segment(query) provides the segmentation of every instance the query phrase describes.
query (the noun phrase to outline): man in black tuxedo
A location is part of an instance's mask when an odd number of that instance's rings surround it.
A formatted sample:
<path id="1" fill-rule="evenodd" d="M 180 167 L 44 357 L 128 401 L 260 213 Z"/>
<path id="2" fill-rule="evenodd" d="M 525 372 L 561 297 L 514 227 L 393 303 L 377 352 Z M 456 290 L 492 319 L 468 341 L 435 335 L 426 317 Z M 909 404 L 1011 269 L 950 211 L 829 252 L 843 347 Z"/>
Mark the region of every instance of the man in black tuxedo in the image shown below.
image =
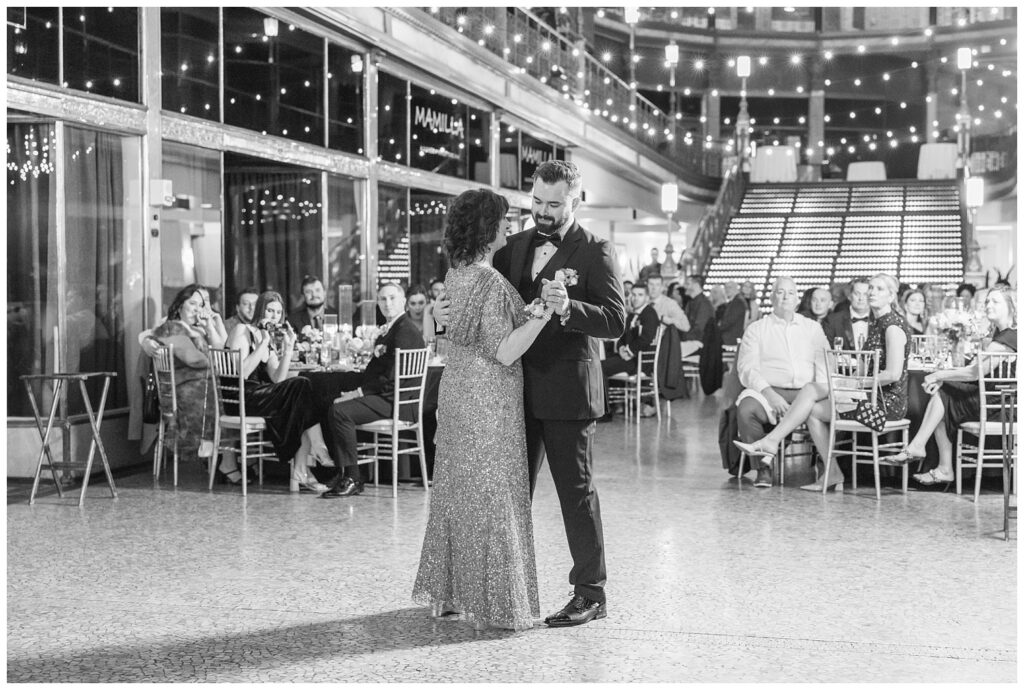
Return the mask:
<path id="1" fill-rule="evenodd" d="M 843 337 L 843 349 L 856 349 L 866 338 L 868 330 L 870 313 L 868 301 L 868 279 L 864 277 L 853 278 L 850 284 L 849 307 L 831 312 L 821 323 L 822 328 L 831 347 L 836 337 Z"/>
<path id="2" fill-rule="evenodd" d="M 378 291 L 378 305 L 386 320 L 384 331 L 375 341 L 375 353 L 360 376 L 353 381 L 353 388 L 336 399 L 329 412 L 332 441 L 331 456 L 339 469 L 321 498 L 335 498 L 356 495 L 362 492 L 363 482 L 357 462 L 356 425 L 389 418 L 393 415 L 395 353 L 397 349 L 417 349 L 426 347 L 422 334 L 405 312 L 405 293 L 402 287 L 393 283 L 386 283 Z"/>
<path id="3" fill-rule="evenodd" d="M 651 348 L 660 323 L 657 311 L 649 299 L 647 286 L 640 282 L 632 287 L 630 294 L 630 303 L 631 311 L 626 320 L 626 330 L 616 343 L 616 353 L 601 361 L 602 374 L 605 380 L 606 413 L 601 421 L 610 420 L 612 415 L 607 403 L 607 377 L 621 373 L 636 374 L 636 357 L 640 352 Z"/>
<path id="4" fill-rule="evenodd" d="M 606 579 L 602 525 L 598 497 L 592 478 L 592 442 L 596 419 L 605 414 L 598 338 L 618 338 L 624 332 L 625 306 L 612 245 L 584 230 L 573 218 L 581 199 L 582 180 L 577 167 L 568 161 L 550 160 L 537 167 L 532 194 L 532 215 L 537 227 L 509 237 L 506 245 L 495 254 L 493 264 L 529 303 L 539 296 L 556 313 L 523 357 L 526 433 L 532 495 L 545 452 L 559 499 L 573 563 L 569 576 L 575 594 L 565 607 L 544 619 L 552 627 L 579 625 L 606 616 L 604 584 Z M 574 270 L 575 274 L 566 284 L 552 283 L 558 270 Z"/>
<path id="5" fill-rule="evenodd" d="M 336 311 L 326 309 L 324 286 L 319 277 L 308 275 L 303 278 L 301 286 L 304 300 L 303 306 L 289 314 L 288 321 L 297 334 L 301 337 L 302 329 L 306 326 L 322 331 L 324 327 L 324 317 L 328 314 L 336 314 Z"/>

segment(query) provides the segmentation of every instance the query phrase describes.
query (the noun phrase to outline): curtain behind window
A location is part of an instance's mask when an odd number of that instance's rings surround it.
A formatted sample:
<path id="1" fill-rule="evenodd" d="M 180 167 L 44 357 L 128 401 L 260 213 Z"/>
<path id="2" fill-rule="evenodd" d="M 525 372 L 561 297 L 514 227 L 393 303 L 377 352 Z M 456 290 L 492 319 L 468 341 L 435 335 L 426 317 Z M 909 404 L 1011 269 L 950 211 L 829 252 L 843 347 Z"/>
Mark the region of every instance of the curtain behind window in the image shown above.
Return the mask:
<path id="1" fill-rule="evenodd" d="M 107 403 L 108 409 L 128 405 L 125 365 L 123 290 L 124 204 L 125 200 L 124 167 L 121 138 L 115 135 L 95 131 L 65 127 L 67 288 L 66 297 L 67 322 L 62 337 L 66 345 L 65 370 L 75 372 L 111 371 L 119 374 L 111 382 Z M 78 388 L 69 389 L 69 410 L 72 414 L 85 412 Z M 102 380 L 92 380 L 89 392 L 94 406 L 98 406 L 102 388 Z"/>
<path id="2" fill-rule="evenodd" d="M 226 297 L 225 304 L 234 304 L 239 289 L 248 285 L 258 286 L 262 290 L 277 290 L 285 297 L 290 312 L 302 304 L 301 281 L 305 274 L 321 276 L 322 264 L 321 229 L 321 189 L 319 172 L 270 162 L 235 154 L 224 154 L 226 223 L 225 234 Z"/>

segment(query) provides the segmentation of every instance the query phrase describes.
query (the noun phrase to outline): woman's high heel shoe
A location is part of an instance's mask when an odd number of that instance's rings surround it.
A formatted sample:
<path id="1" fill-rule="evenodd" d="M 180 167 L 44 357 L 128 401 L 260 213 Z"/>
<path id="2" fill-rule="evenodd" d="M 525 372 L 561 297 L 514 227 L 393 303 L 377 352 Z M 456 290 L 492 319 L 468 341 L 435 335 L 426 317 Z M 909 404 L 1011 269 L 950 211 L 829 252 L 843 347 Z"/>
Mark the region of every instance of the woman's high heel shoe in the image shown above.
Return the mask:
<path id="1" fill-rule="evenodd" d="M 823 486 L 823 479 L 819 479 L 818 481 L 812 484 L 800 486 L 799 488 L 803 490 L 810 491 L 822 492 Z M 842 493 L 844 489 L 844 478 L 840 477 L 838 480 L 834 481 L 827 486 L 830 489 L 834 488 L 837 493 Z"/>
<path id="2" fill-rule="evenodd" d="M 732 441 L 735 446 L 752 458 L 758 458 L 765 465 L 770 465 L 774 459 L 777 451 L 777 446 L 770 449 L 766 449 L 762 447 L 763 439 L 753 443 L 747 443 L 737 440 Z"/>
<path id="3" fill-rule="evenodd" d="M 329 487 L 319 482 L 309 474 L 307 468 L 301 467 L 305 472 L 300 473 L 296 470 L 293 470 L 290 480 L 289 491 L 294 493 L 304 491 L 308 492 L 321 493 L 328 491 Z"/>
<path id="4" fill-rule="evenodd" d="M 217 483 L 224 484 L 241 485 L 242 481 L 242 473 L 238 468 L 225 472 L 218 468 L 216 472 L 216 477 Z M 250 475 L 247 479 L 247 484 L 252 484 L 253 480 Z"/>

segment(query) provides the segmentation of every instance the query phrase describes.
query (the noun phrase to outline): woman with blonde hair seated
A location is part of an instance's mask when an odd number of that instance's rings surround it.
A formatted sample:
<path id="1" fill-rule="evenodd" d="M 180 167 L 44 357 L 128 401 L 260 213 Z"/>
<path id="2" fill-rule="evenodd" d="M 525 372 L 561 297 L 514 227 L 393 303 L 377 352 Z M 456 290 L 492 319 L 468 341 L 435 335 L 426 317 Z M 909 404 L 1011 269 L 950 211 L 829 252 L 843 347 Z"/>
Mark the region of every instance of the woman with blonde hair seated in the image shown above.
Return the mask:
<path id="1" fill-rule="evenodd" d="M 880 356 L 878 377 L 880 406 L 888 420 L 903 419 L 907 409 L 907 362 L 909 353 L 910 339 L 906 320 L 895 310 L 899 284 L 894 277 L 885 273 L 878 273 L 868 282 L 868 300 L 871 311 L 871 321 L 863 350 L 880 350 Z M 829 423 L 831 419 L 832 408 L 827 381 L 813 381 L 802 388 L 777 426 L 762 439 L 749 443 L 734 441 L 735 445 L 752 457 L 759 457 L 764 465 L 770 465 L 781 442 L 802 424 L 806 424 L 818 453 L 829 464 L 829 487 L 835 486 L 837 491 L 842 491 L 844 476 L 831 456 L 829 444 Z M 821 491 L 824 473 L 816 483 L 799 487 L 804 490 Z"/>
<path id="2" fill-rule="evenodd" d="M 952 439 L 956 438 L 958 426 L 965 421 L 978 421 L 980 414 L 980 394 L 977 381 L 979 362 L 975 361 L 962 367 L 937 370 L 925 376 L 922 386 L 931 397 L 925 411 L 919 430 L 900 454 L 893 457 L 897 460 L 914 461 L 925 458 L 928 438 L 934 436 L 938 449 L 939 463 L 936 468 L 913 476 L 917 482 L 926 485 L 954 482 Z M 993 352 L 1017 352 L 1017 340 L 1015 296 L 1011 288 L 997 286 L 989 291 L 985 301 L 986 317 L 992 325 L 992 342 L 985 350 Z"/>

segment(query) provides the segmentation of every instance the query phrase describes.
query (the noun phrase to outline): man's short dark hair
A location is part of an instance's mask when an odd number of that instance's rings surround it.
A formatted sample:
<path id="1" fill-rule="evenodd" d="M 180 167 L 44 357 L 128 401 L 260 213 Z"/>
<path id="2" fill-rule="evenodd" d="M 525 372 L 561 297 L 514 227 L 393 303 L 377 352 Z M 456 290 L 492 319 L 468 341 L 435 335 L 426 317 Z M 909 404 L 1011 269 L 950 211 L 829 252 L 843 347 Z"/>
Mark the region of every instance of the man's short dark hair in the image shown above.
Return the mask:
<path id="1" fill-rule="evenodd" d="M 236 305 L 241 305 L 241 297 L 246 294 L 253 294 L 259 296 L 260 292 L 259 288 L 253 286 L 249 286 L 242 289 L 238 294 L 236 301 Z"/>
<path id="2" fill-rule="evenodd" d="M 687 277 L 687 280 L 690 281 L 695 282 L 703 289 L 705 285 L 704 279 L 702 276 L 694 274 Z"/>
<path id="3" fill-rule="evenodd" d="M 642 282 L 639 282 L 632 285 L 630 289 L 631 290 L 639 289 L 643 289 L 645 293 L 649 293 L 646 283 Z"/>
<path id="4" fill-rule="evenodd" d="M 850 290 L 853 290 L 854 285 L 859 284 L 869 285 L 870 279 L 866 276 L 857 276 L 850 280 L 849 285 Z"/>
<path id="5" fill-rule="evenodd" d="M 389 287 L 393 287 L 399 290 L 403 296 L 406 296 L 406 291 L 404 287 L 398 283 L 394 282 L 385 282 L 378 287 L 378 293 L 385 288 Z"/>
<path id="6" fill-rule="evenodd" d="M 570 192 L 574 196 L 578 195 L 582 186 L 582 176 L 576 165 L 568 161 L 558 160 L 549 160 L 540 164 L 535 171 L 535 179 L 541 180 L 546 184 L 555 184 L 562 181 L 566 182 Z"/>
<path id="7" fill-rule="evenodd" d="M 962 283 L 956 288 L 956 292 L 955 294 L 959 296 L 961 292 L 965 290 L 969 292 L 972 298 L 976 295 L 976 288 L 973 284 L 969 283 Z"/>
<path id="8" fill-rule="evenodd" d="M 317 276 L 308 274 L 303 277 L 302 282 L 300 288 L 302 291 L 307 286 L 318 282 L 322 283 L 321 279 Z"/>

